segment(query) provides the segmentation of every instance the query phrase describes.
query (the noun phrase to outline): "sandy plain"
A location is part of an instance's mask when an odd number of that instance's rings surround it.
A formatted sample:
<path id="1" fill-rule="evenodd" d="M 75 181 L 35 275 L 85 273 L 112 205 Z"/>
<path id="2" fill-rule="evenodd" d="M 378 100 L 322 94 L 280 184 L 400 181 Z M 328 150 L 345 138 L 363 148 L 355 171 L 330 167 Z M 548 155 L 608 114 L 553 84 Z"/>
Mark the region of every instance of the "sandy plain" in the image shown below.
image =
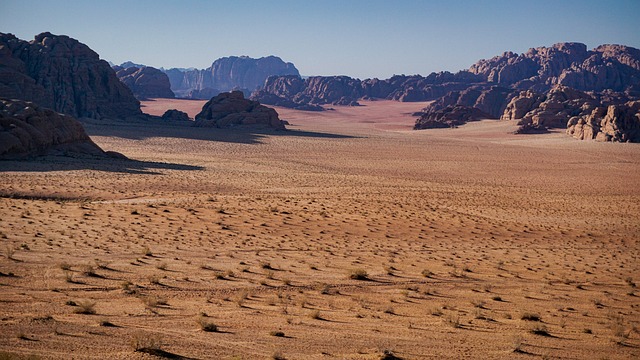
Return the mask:
<path id="1" fill-rule="evenodd" d="M 425 104 L 379 101 L 317 113 L 276 108 L 290 124 L 288 132 L 202 129 L 171 123 L 84 122 L 88 132 L 101 147 L 126 154 L 132 161 L 48 157 L 29 162 L 0 161 L 0 233 L 3 255 L 0 260 L 0 358 L 149 359 L 159 357 L 193 359 L 379 359 L 392 353 L 402 359 L 631 359 L 640 357 L 640 243 L 640 145 L 575 141 L 560 133 L 513 136 L 514 123 L 486 120 L 454 129 L 412 131 L 413 115 Z M 143 101 L 145 113 L 160 114 L 169 108 L 183 109 L 194 117 L 204 102 L 175 100 Z"/>

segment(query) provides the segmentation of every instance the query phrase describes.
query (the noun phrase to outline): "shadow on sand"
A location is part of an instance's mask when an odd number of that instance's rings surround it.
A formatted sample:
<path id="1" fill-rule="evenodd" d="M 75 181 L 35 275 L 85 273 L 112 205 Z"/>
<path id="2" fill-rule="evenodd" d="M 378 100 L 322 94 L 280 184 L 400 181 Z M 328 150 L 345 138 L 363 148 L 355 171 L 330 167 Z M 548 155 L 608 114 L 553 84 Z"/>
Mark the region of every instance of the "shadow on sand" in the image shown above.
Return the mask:
<path id="1" fill-rule="evenodd" d="M 141 161 L 126 159 L 101 158 L 85 156 L 80 157 L 60 156 L 50 155 L 21 160 L 0 160 L 0 172 L 14 171 L 27 172 L 71 171 L 74 170 L 94 170 L 118 173 L 154 175 L 162 175 L 161 170 L 177 170 L 188 171 L 203 170 L 203 167 L 189 165 L 157 162 Z"/>
<path id="2" fill-rule="evenodd" d="M 179 138 L 195 140 L 226 142 L 246 144 L 261 144 L 266 136 L 309 137 L 331 139 L 355 138 L 354 136 L 317 132 L 304 131 L 292 129 L 290 124 L 288 130 L 277 130 L 268 128 L 240 127 L 226 129 L 199 127 L 192 126 L 193 122 L 164 121 L 152 119 L 148 120 L 118 121 L 102 122 L 98 120 L 91 120 L 83 119 L 83 125 L 88 135 L 93 136 L 118 137 L 127 139 L 140 140 L 156 137 Z"/>

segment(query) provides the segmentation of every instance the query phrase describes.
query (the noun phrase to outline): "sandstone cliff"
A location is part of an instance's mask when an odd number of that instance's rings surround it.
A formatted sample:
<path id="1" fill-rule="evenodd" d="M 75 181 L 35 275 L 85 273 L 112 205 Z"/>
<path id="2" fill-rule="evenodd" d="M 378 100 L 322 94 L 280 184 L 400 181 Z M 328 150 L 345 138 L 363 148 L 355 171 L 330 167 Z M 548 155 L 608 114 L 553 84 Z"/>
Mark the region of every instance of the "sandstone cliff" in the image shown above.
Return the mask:
<path id="1" fill-rule="evenodd" d="M 233 56 L 216 59 L 209 68 L 203 70 L 195 69 L 170 69 L 165 71 L 169 78 L 172 90 L 180 97 L 185 97 L 209 99 L 210 92 L 200 94 L 198 91 L 209 88 L 221 92 L 239 89 L 248 94 L 264 85 L 266 79 L 273 75 L 299 75 L 298 71 L 292 63 L 284 62 L 279 57 L 271 56 L 255 59 L 244 56 L 238 57 Z"/>
<path id="2" fill-rule="evenodd" d="M 106 61 L 100 60 L 98 55 L 87 46 L 67 36 L 55 35 L 47 32 L 37 35 L 33 41 L 28 42 L 17 38 L 13 35 L 0 33 L 0 97 L 20 99 L 30 101 L 59 112 L 77 117 L 105 118 L 124 118 L 141 114 L 139 103 L 128 88 L 118 80 L 115 73 Z"/>

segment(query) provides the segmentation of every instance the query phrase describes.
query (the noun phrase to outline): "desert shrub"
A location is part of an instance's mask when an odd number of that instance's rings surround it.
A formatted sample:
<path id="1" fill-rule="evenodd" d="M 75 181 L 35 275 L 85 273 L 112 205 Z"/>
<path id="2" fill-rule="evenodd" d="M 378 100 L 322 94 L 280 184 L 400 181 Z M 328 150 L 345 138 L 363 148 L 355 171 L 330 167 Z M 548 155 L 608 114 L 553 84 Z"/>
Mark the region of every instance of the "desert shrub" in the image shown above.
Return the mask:
<path id="1" fill-rule="evenodd" d="M 144 333 L 137 333 L 132 337 L 131 341 L 131 345 L 136 352 L 144 352 L 146 353 L 161 350 L 162 342 L 160 336 Z"/>
<path id="2" fill-rule="evenodd" d="M 531 330 L 531 333 L 542 336 L 551 336 L 546 326 L 542 324 L 537 324 L 539 325 L 535 325 Z"/>
<path id="3" fill-rule="evenodd" d="M 95 308 L 96 302 L 88 300 L 81 300 L 76 302 L 77 307 L 73 312 L 77 314 L 94 314 L 96 313 Z"/>
<path id="4" fill-rule="evenodd" d="M 218 330 L 218 326 L 214 323 L 204 316 L 200 316 L 196 321 L 200 328 L 202 330 L 206 332 L 217 332 Z"/>
<path id="5" fill-rule="evenodd" d="M 319 310 L 315 310 L 310 313 L 309 312 L 309 317 L 313 319 L 320 320 L 322 320 L 322 318 Z"/>
<path id="6" fill-rule="evenodd" d="M 521 320 L 530 321 L 541 321 L 541 318 L 539 314 L 533 313 L 523 313 L 521 317 Z"/>
<path id="7" fill-rule="evenodd" d="M 460 328 L 463 326 L 462 325 L 460 321 L 460 317 L 457 315 L 450 315 L 445 318 L 445 322 L 450 326 L 454 328 Z"/>
<path id="8" fill-rule="evenodd" d="M 363 269 L 354 269 L 349 272 L 349 278 L 355 280 L 367 280 L 369 279 L 367 271 Z"/>

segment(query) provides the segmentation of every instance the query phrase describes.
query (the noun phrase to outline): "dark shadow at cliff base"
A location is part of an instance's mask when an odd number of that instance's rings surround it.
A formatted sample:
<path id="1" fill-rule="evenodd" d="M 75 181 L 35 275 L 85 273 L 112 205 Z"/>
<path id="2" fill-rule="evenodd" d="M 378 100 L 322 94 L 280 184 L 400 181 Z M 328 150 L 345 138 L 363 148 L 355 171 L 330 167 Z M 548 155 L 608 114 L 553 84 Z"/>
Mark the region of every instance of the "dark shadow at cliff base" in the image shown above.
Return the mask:
<path id="1" fill-rule="evenodd" d="M 101 158 L 86 156 L 81 156 L 77 157 L 71 156 L 48 155 L 22 159 L 18 160 L 0 160 L 0 172 L 16 171 L 25 172 L 43 172 L 62 171 L 85 170 L 92 170 L 119 173 L 133 174 L 162 175 L 164 170 L 194 171 L 205 169 L 202 167 L 189 165 L 157 162 L 141 161 L 126 159 Z"/>
<path id="2" fill-rule="evenodd" d="M 328 133 L 293 130 L 277 130 L 264 127 L 260 128 L 248 126 L 242 126 L 226 129 L 202 127 L 194 127 L 192 122 L 187 122 L 152 120 L 127 122 L 121 121 L 101 122 L 94 120 L 83 120 L 83 125 L 88 135 L 93 136 L 118 137 L 127 139 L 140 140 L 156 137 L 177 138 L 194 140 L 213 141 L 246 144 L 258 144 L 263 143 L 265 137 L 276 136 L 306 137 L 332 139 L 355 138 L 352 136 Z"/>

